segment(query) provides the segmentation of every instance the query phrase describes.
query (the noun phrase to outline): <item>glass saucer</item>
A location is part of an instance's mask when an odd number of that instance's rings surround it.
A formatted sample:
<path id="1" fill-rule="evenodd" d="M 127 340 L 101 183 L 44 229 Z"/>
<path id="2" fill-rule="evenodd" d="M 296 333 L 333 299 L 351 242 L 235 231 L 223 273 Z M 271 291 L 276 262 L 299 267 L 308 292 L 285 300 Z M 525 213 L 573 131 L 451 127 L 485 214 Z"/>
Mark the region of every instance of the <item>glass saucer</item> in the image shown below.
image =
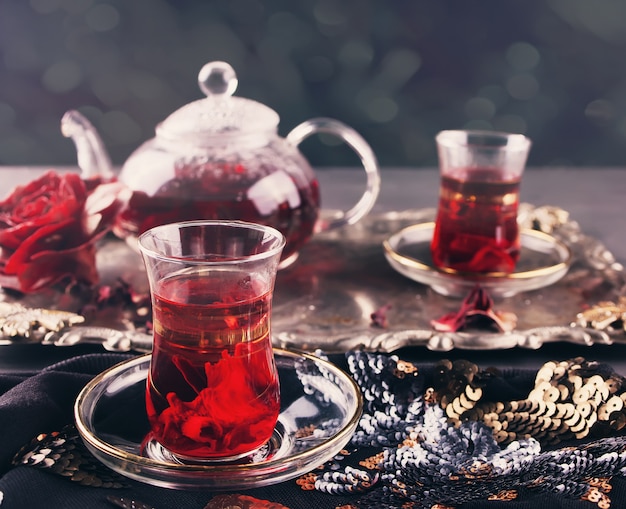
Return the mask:
<path id="1" fill-rule="evenodd" d="M 493 297 L 509 297 L 519 293 L 539 289 L 553 284 L 562 278 L 567 272 L 571 262 L 571 252 L 567 246 L 553 237 L 543 232 L 527 229 L 521 230 L 521 248 L 520 257 L 514 272 L 510 274 L 495 273 L 481 274 L 443 271 L 434 266 L 430 252 L 430 246 L 435 224 L 431 222 L 408 226 L 394 234 L 383 242 L 385 257 L 393 269 L 411 279 L 429 286 L 438 293 L 448 296 L 463 297 L 478 283 Z"/>
<path id="2" fill-rule="evenodd" d="M 139 356 L 119 364 L 96 376 L 79 394 L 73 407 L 77 428 L 88 449 L 103 463 L 120 474 L 139 481 L 158 486 L 181 489 L 236 490 L 273 484 L 292 478 L 312 470 L 335 456 L 349 441 L 359 421 L 363 406 L 362 397 L 357 385 L 346 373 L 332 363 L 308 354 L 275 349 L 275 355 L 281 386 L 281 412 L 272 437 L 267 444 L 248 456 L 235 461 L 203 462 L 182 464 L 155 443 L 150 443 L 142 450 L 142 442 L 149 429 L 145 408 L 145 388 L 151 355 Z"/>

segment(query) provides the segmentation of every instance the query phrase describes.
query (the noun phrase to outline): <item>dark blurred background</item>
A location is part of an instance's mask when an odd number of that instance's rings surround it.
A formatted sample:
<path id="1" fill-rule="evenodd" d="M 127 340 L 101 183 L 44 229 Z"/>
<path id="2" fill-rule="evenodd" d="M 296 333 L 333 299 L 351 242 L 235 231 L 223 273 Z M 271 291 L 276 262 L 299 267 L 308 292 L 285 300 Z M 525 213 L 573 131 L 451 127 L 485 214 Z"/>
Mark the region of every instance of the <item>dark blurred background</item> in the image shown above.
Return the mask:
<path id="1" fill-rule="evenodd" d="M 154 134 L 154 125 L 186 102 L 202 98 L 196 79 L 202 65 L 213 60 L 226 60 L 235 68 L 240 82 L 236 94 L 263 102 L 281 114 L 280 135 L 312 116 L 331 116 L 352 126 L 365 137 L 384 166 L 435 166 L 434 136 L 439 130 L 453 128 L 495 129 L 528 134 L 534 143 L 528 164 L 571 166 L 596 165 L 623 167 L 626 161 L 626 2 L 620 0 L 249 0 L 0 0 L 0 165 L 44 164 L 49 165 L 76 164 L 74 145 L 60 134 L 59 122 L 66 109 L 79 109 L 93 122 L 103 138 L 115 164 L 121 164 L 134 148 Z M 302 149 L 316 166 L 354 164 L 353 156 L 325 139 L 304 142 Z"/>

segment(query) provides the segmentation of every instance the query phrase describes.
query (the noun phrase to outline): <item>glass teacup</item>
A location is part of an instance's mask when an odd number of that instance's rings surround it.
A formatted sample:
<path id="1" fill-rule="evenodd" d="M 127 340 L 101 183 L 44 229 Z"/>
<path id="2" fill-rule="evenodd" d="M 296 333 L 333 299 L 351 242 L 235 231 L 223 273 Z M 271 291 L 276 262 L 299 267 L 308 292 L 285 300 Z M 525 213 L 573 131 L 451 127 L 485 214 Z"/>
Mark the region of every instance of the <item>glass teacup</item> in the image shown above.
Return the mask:
<path id="1" fill-rule="evenodd" d="M 181 461 L 235 459 L 256 450 L 272 437 L 280 409 L 279 382 L 272 349 L 270 320 L 273 289 L 278 265 L 285 240 L 281 233 L 270 227 L 236 221 L 190 221 L 159 226 L 147 231 L 138 240 L 147 270 L 153 306 L 154 342 L 147 385 L 146 403 L 151 429 L 150 437 Z"/>
<path id="2" fill-rule="evenodd" d="M 436 137 L 441 178 L 437 216 L 431 247 L 431 252 L 434 264 L 441 270 L 477 273 L 512 273 L 520 255 L 520 238 L 517 217 L 518 213 L 520 184 L 531 142 L 523 135 L 498 132 L 458 130 L 440 132 Z"/>

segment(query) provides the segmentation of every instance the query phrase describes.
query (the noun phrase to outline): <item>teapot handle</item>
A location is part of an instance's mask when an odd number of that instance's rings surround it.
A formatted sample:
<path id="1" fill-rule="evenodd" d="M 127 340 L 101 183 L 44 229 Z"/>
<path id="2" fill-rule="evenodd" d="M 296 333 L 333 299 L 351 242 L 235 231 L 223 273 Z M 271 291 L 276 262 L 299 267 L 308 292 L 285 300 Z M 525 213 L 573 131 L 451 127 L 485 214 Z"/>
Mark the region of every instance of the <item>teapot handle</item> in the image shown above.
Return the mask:
<path id="1" fill-rule="evenodd" d="M 381 179 L 377 160 L 369 144 L 355 130 L 339 121 L 328 118 L 313 118 L 302 123 L 295 127 L 286 137 L 287 141 L 296 146 L 311 135 L 318 133 L 326 133 L 335 135 L 350 147 L 359 157 L 367 175 L 366 190 L 356 204 L 350 209 L 344 212 L 338 217 L 324 224 L 318 223 L 316 231 L 323 231 L 358 222 L 362 218 L 367 215 L 374 205 L 380 191 Z"/>

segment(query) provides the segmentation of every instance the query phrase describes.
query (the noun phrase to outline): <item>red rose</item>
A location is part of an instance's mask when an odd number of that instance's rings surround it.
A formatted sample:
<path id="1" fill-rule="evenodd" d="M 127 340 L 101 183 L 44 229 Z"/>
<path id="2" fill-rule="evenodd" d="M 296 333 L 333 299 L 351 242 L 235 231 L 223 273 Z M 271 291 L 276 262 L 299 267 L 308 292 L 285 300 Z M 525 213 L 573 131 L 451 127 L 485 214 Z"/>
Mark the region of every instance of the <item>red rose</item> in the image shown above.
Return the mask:
<path id="1" fill-rule="evenodd" d="M 0 202 L 0 286 L 30 293 L 49 287 L 61 281 L 78 282 L 93 285 L 99 281 L 95 261 L 96 247 L 94 242 L 109 230 L 121 205 L 118 199 L 120 187 L 117 183 L 100 184 L 89 193 L 80 175 L 70 173 L 61 175 L 50 171 L 24 186 L 18 186 L 5 200 Z"/>

